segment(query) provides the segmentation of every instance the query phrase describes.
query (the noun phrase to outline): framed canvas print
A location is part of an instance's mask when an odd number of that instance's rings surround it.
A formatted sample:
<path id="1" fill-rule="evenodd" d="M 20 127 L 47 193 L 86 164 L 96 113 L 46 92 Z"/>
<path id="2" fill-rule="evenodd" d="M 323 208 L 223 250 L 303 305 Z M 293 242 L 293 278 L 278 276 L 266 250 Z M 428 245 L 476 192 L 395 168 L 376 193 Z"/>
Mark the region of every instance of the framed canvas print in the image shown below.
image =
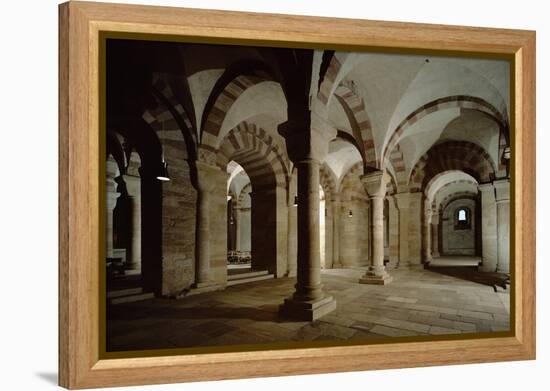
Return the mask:
<path id="1" fill-rule="evenodd" d="M 528 359 L 535 358 L 535 32 L 525 31 L 79 2 L 60 4 L 60 386 L 82 388 Z"/>

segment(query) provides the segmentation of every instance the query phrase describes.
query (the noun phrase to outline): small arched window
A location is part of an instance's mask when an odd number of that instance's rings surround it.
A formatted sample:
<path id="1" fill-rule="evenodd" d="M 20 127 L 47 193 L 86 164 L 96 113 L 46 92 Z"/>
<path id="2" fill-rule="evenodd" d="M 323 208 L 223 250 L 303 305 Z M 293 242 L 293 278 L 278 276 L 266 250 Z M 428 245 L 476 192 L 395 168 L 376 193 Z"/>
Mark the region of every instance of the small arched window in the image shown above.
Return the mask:
<path id="1" fill-rule="evenodd" d="M 455 214 L 455 230 L 459 230 L 470 229 L 471 227 L 471 213 L 469 209 L 465 207 L 460 207 L 456 209 Z"/>

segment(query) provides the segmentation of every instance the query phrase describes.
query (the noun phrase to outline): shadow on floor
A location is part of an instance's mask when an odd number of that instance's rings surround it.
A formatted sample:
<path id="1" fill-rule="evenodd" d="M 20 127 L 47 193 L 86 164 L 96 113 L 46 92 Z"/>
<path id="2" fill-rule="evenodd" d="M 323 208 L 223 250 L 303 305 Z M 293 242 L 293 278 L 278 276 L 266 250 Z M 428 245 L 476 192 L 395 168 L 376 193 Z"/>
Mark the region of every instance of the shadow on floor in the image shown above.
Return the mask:
<path id="1" fill-rule="evenodd" d="M 270 305 L 268 304 L 257 307 L 223 307 L 214 305 L 210 306 L 202 304 L 202 306 L 189 308 L 185 307 L 177 307 L 171 306 L 151 308 L 151 305 L 143 306 L 137 305 L 120 307 L 116 306 L 108 309 L 107 320 L 109 321 L 122 320 L 127 321 L 159 319 L 165 320 L 168 319 L 180 320 L 191 319 L 248 319 L 256 321 L 267 321 L 279 323 L 296 321 L 281 318 L 278 314 L 278 305 Z"/>
<path id="2" fill-rule="evenodd" d="M 57 385 L 58 383 L 58 376 L 57 372 L 42 372 L 34 374 L 46 382 L 51 384 L 53 385 Z"/>
<path id="3" fill-rule="evenodd" d="M 458 267 L 440 266 L 428 266 L 427 270 L 445 275 L 476 283 L 483 285 L 490 286 L 497 292 L 497 286 L 507 290 L 507 284 L 509 284 L 509 276 L 508 274 L 493 272 L 482 272 L 478 271 L 477 267 L 468 267 L 462 266 Z"/>

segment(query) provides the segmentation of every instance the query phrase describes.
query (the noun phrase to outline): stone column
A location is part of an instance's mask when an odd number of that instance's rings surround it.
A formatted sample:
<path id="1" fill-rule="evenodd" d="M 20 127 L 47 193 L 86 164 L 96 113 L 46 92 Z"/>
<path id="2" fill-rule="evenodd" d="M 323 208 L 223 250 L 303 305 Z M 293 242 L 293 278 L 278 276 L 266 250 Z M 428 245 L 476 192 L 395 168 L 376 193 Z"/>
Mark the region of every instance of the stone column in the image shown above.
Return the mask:
<path id="1" fill-rule="evenodd" d="M 342 268 L 343 266 L 340 259 L 340 224 L 341 204 L 340 195 L 334 195 L 332 202 L 333 224 L 333 268 Z"/>
<path id="2" fill-rule="evenodd" d="M 439 227 L 440 215 L 438 211 L 434 210 L 432 212 L 432 237 L 431 241 L 432 249 L 432 257 L 440 257 L 439 246 Z"/>
<path id="3" fill-rule="evenodd" d="M 113 213 L 116 206 L 117 200 L 120 195 L 119 193 L 112 192 L 108 192 L 106 202 L 106 257 L 108 258 L 113 257 Z"/>
<path id="4" fill-rule="evenodd" d="M 510 247 L 509 225 L 510 207 L 509 196 L 510 198 L 510 188 L 508 179 L 501 179 L 493 182 L 495 190 L 495 196 L 497 212 L 497 263 L 497 272 L 502 273 L 509 273 L 510 271 L 509 259 Z"/>
<path id="5" fill-rule="evenodd" d="M 195 274 L 195 288 L 203 288 L 214 285 L 210 275 L 210 201 L 211 193 L 215 186 L 215 181 L 212 177 L 219 172 L 219 168 L 199 161 L 196 162 L 197 172 L 197 184 L 198 190 L 197 199 L 198 203 L 197 212 L 196 247 L 197 258 Z"/>
<path id="6" fill-rule="evenodd" d="M 117 191 L 118 186 L 115 179 L 119 174 L 118 166 L 115 160 L 111 156 L 107 159 L 106 166 L 106 205 L 105 236 L 106 240 L 105 245 L 105 256 L 108 258 L 113 257 L 113 216 L 114 208 L 116 207 L 117 199 L 120 195 Z"/>
<path id="7" fill-rule="evenodd" d="M 336 309 L 336 301 L 322 290 L 320 267 L 319 196 L 319 171 L 320 163 L 328 152 L 328 142 L 336 136 L 336 130 L 332 128 L 324 121 L 310 112 L 304 118 L 291 120 L 279 126 L 279 131 L 285 139 L 289 156 L 297 168 L 298 176 L 298 249 L 297 281 L 294 294 L 279 307 L 282 315 L 297 319 L 311 321 L 316 319 Z"/>
<path id="8" fill-rule="evenodd" d="M 497 268 L 497 211 L 494 187 L 492 183 L 487 183 L 485 184 L 480 184 L 478 187 L 481 193 L 481 228 L 482 250 L 482 261 L 479 266 L 479 270 L 485 272 L 495 272 Z"/>
<path id="9" fill-rule="evenodd" d="M 239 207 L 235 207 L 237 208 L 234 208 L 234 214 L 235 234 L 235 249 L 236 251 L 240 251 L 241 231 L 241 210 Z"/>
<path id="10" fill-rule="evenodd" d="M 409 195 L 409 209 L 408 232 L 408 255 L 409 265 L 420 266 L 422 262 L 422 225 L 423 203 L 423 198 L 424 196 L 422 192 L 414 192 Z"/>
<path id="11" fill-rule="evenodd" d="M 288 266 L 287 277 L 296 277 L 297 271 L 297 206 L 294 206 L 294 196 L 291 196 L 289 201 L 288 210 L 288 229 L 287 248 Z"/>
<path id="12" fill-rule="evenodd" d="M 141 272 L 141 244 L 142 240 L 141 233 L 142 226 L 141 221 L 141 178 L 131 175 L 123 175 L 124 183 L 125 181 L 129 200 L 131 205 L 132 215 L 131 245 L 129 257 L 127 257 L 128 269 L 134 271 Z"/>
<path id="13" fill-rule="evenodd" d="M 409 193 L 399 193 L 394 195 L 399 213 L 399 259 L 399 266 L 403 267 L 409 265 L 409 230 L 408 226 L 409 218 Z"/>
<path id="14" fill-rule="evenodd" d="M 365 284 L 371 284 L 384 285 L 391 282 L 392 278 L 387 272 L 384 265 L 384 249 L 383 216 L 383 204 L 386 187 L 384 180 L 384 173 L 381 171 L 376 171 L 362 176 L 361 180 L 366 191 L 370 201 L 369 216 L 369 225 L 371 234 L 370 259 L 370 263 L 364 276 L 360 278 L 359 282 Z"/>
<path id="15" fill-rule="evenodd" d="M 423 248 L 422 246 L 423 252 L 423 261 L 425 265 L 429 265 L 432 259 L 431 244 L 431 227 L 432 211 L 429 207 L 424 209 L 424 216 L 423 229 L 422 240 Z"/>
<path id="16" fill-rule="evenodd" d="M 297 203 L 295 206 L 295 197 L 297 197 L 297 175 L 295 167 L 293 167 L 291 178 L 289 185 L 287 201 L 287 214 L 288 212 L 287 222 L 288 226 L 287 231 L 287 277 L 296 277 L 297 271 Z"/>
<path id="17" fill-rule="evenodd" d="M 399 212 L 396 205 L 396 201 L 394 196 L 387 196 L 388 200 L 389 210 L 388 214 L 389 222 L 389 264 L 393 267 L 395 267 L 399 261 Z"/>
<path id="18" fill-rule="evenodd" d="M 315 300 L 319 299 L 324 295 L 321 289 L 320 276 L 320 243 L 319 210 L 319 162 L 312 159 L 297 162 L 298 176 L 298 225 L 300 229 L 298 244 L 298 256 L 299 260 L 298 269 L 298 277 L 297 290 L 294 296 L 305 300 Z"/>

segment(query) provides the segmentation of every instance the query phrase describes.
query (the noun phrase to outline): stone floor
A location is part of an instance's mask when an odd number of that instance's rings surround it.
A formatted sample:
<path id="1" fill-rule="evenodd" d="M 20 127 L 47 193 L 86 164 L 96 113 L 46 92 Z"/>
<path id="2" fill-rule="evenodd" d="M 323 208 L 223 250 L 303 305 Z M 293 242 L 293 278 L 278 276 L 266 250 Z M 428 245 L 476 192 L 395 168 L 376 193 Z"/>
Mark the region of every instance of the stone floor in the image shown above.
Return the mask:
<path id="1" fill-rule="evenodd" d="M 230 287 L 225 290 L 187 297 L 179 300 L 157 299 L 118 305 L 108 308 L 107 351 L 140 350 L 299 341 L 377 340 L 399 336 L 434 335 L 502 331 L 509 330 L 509 291 L 494 292 L 492 287 L 440 272 L 436 268 L 429 270 L 417 268 L 400 268 L 391 271 L 395 281 L 385 286 L 365 285 L 356 283 L 364 271 L 360 269 L 342 269 L 324 270 L 322 276 L 325 290 L 337 300 L 337 310 L 313 322 L 296 322 L 280 318 L 277 313 L 278 307 L 293 291 L 294 279 L 286 278 L 268 280 Z"/>

